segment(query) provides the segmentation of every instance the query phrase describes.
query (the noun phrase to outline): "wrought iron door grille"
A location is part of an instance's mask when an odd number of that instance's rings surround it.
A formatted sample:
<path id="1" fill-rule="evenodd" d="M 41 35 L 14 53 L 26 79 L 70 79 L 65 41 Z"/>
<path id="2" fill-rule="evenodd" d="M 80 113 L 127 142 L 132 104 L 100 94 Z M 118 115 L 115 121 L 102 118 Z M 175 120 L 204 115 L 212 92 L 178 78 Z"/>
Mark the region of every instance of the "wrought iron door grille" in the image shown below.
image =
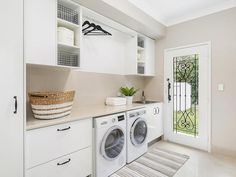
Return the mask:
<path id="1" fill-rule="evenodd" d="M 198 90 L 199 84 L 198 80 L 199 72 L 199 57 L 196 53 L 195 55 L 182 56 L 173 58 L 173 81 L 174 85 L 173 90 L 174 99 L 173 104 L 173 128 L 175 133 L 182 133 L 196 137 L 198 136 L 198 123 L 199 119 L 198 108 L 198 94 L 199 96 Z"/>

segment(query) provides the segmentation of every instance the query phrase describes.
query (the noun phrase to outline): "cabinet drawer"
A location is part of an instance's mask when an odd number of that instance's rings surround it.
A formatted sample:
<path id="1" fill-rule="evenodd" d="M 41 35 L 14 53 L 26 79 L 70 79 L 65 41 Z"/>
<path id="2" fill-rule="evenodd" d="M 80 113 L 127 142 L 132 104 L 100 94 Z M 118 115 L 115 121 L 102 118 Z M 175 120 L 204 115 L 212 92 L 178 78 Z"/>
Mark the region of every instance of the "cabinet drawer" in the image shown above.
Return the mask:
<path id="1" fill-rule="evenodd" d="M 26 171 L 26 177 L 85 177 L 92 174 L 92 152 L 91 147 L 76 152 L 71 154 L 49 162 L 45 164 L 35 167 Z"/>
<path id="2" fill-rule="evenodd" d="M 35 166 L 52 160 L 65 155 L 79 150 L 88 147 L 92 145 L 92 119 L 84 119 L 86 120 L 81 120 L 69 123 L 54 126 L 43 128 L 32 130 L 26 132 L 26 167 L 27 169 Z"/>

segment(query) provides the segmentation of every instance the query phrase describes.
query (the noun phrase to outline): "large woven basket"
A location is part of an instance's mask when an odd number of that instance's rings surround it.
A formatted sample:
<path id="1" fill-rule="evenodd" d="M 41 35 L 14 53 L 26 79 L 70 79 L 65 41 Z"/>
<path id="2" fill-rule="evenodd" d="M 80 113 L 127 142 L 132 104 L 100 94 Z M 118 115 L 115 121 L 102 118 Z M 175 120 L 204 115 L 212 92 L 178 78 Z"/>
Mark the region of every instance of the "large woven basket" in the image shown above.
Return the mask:
<path id="1" fill-rule="evenodd" d="M 75 92 L 76 91 L 67 91 L 65 92 L 32 92 L 28 94 L 29 96 L 31 106 L 33 114 L 36 119 L 47 119 L 45 120 L 51 119 L 62 118 L 67 116 L 71 114 L 71 111 L 73 103 Z"/>

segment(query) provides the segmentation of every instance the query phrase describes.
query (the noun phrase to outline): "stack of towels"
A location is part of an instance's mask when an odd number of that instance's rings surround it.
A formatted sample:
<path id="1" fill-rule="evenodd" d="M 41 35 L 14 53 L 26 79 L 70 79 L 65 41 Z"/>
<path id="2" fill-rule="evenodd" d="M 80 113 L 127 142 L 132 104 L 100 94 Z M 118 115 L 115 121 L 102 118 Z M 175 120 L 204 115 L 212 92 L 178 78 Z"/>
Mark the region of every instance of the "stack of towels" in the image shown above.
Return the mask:
<path id="1" fill-rule="evenodd" d="M 126 105 L 126 98 L 122 97 L 107 97 L 106 100 L 106 105 L 113 106 L 117 106 Z"/>

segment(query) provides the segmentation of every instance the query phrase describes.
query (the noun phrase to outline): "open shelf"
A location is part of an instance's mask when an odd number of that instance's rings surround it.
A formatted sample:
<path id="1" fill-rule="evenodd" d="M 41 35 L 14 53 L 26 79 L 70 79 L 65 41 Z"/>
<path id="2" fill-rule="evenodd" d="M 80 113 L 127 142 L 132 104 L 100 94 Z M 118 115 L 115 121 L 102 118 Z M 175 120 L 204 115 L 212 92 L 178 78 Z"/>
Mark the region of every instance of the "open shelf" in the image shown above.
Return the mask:
<path id="1" fill-rule="evenodd" d="M 65 51 L 72 51 L 80 49 L 79 48 L 79 46 L 71 45 L 60 43 L 58 43 L 58 48 Z"/>
<path id="2" fill-rule="evenodd" d="M 139 35 L 137 37 L 137 74 L 141 75 L 145 75 L 145 66 L 146 68 L 145 63 L 146 65 L 145 56 L 145 38 L 143 36 Z"/>
<path id="3" fill-rule="evenodd" d="M 145 50 L 144 47 L 137 46 L 137 50 L 140 51 L 144 51 Z"/>
<path id="4" fill-rule="evenodd" d="M 58 51 L 58 59 L 57 64 L 63 66 L 75 67 L 79 67 L 80 65 L 80 58 L 79 53 L 64 51 Z"/>
<path id="5" fill-rule="evenodd" d="M 138 63 L 137 68 L 137 73 L 140 74 L 145 74 L 145 64 L 143 63 Z"/>
<path id="6" fill-rule="evenodd" d="M 76 24 L 70 22 L 59 18 L 57 18 L 58 24 L 58 26 L 62 26 L 72 30 L 75 30 L 79 28 L 80 26 Z"/>
<path id="7" fill-rule="evenodd" d="M 58 18 L 73 24 L 78 25 L 79 25 L 79 7 L 73 4 L 72 5 L 70 1 L 63 0 L 59 0 L 61 1 L 58 1 L 57 8 L 57 16 Z"/>
<path id="8" fill-rule="evenodd" d="M 144 65 L 145 61 L 146 60 L 137 60 L 137 63 L 143 63 Z"/>
<path id="9" fill-rule="evenodd" d="M 78 4 L 73 2 L 74 1 L 62 0 L 58 0 L 57 9 L 57 24 L 58 28 L 60 27 L 67 28 L 63 31 L 64 30 L 58 30 L 58 40 L 57 49 L 58 47 L 57 54 L 58 52 L 57 62 L 58 66 L 73 68 L 76 68 L 80 67 L 80 49 L 79 45 L 80 43 L 80 8 Z M 72 45 L 66 44 L 67 40 L 68 38 Z M 71 32 L 68 34 L 66 33 L 66 29 Z M 72 30 L 73 32 L 73 38 L 72 35 Z M 73 43 L 71 42 L 73 39 Z M 59 41 L 60 38 L 60 43 Z"/>

